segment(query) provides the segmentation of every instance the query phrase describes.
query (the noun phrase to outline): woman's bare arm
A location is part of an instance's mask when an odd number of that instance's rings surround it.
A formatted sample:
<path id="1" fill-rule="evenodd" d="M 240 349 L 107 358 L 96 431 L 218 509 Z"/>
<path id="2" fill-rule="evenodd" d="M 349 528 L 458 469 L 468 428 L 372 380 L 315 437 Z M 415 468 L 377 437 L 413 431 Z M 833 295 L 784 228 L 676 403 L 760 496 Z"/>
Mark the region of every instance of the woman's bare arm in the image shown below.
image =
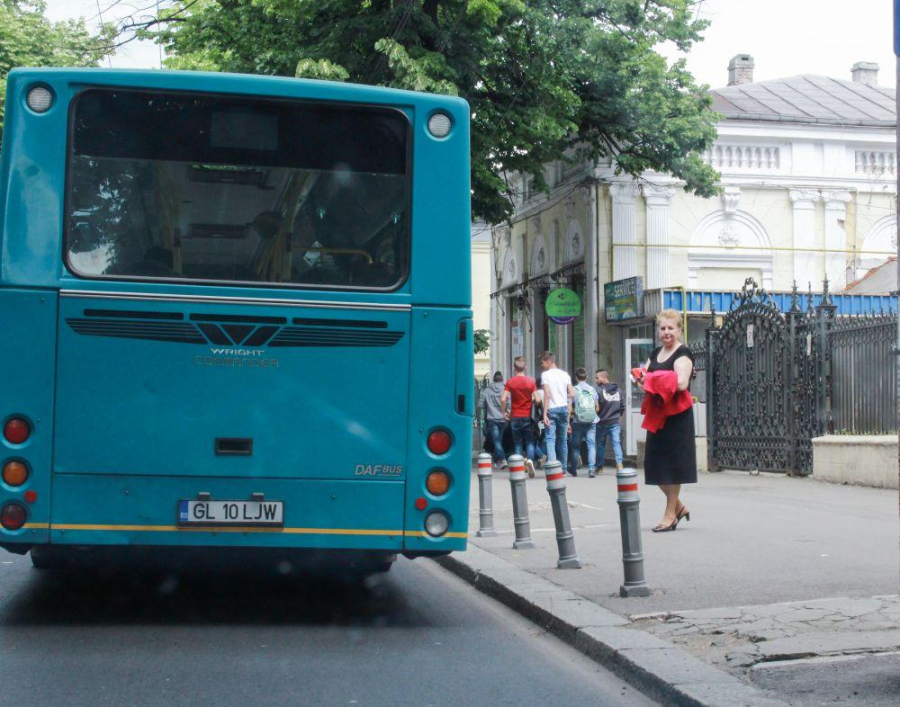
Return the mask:
<path id="1" fill-rule="evenodd" d="M 693 362 L 686 356 L 682 356 L 674 361 L 674 370 L 677 375 L 677 389 L 680 391 L 687 390 L 693 370 Z"/>

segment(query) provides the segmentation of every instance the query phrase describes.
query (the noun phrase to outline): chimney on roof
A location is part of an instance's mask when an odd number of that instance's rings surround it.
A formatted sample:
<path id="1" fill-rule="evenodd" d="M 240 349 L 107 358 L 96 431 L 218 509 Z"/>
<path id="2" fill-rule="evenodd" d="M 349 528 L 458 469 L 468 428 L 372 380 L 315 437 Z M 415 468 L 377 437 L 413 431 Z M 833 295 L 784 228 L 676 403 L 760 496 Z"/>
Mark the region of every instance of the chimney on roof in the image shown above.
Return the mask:
<path id="1" fill-rule="evenodd" d="M 728 86 L 745 84 L 753 82 L 753 77 L 754 59 L 748 54 L 740 54 L 733 57 L 730 61 L 728 67 Z"/>
<path id="2" fill-rule="evenodd" d="M 853 82 L 857 82 L 872 86 L 876 86 L 877 82 L 879 66 L 877 63 L 869 62 L 856 62 L 851 69 L 852 78 Z"/>

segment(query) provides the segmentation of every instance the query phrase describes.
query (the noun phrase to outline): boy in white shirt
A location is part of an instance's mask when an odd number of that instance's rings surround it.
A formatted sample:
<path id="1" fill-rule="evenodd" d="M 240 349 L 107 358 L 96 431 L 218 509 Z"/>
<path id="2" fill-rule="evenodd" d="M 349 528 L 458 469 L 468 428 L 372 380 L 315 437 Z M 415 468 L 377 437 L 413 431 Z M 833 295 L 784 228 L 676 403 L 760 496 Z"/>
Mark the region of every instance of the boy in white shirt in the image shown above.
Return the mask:
<path id="1" fill-rule="evenodd" d="M 569 401 L 575 397 L 570 375 L 556 366 L 554 353 L 546 351 L 540 355 L 541 366 L 543 370 L 541 378 L 544 395 L 544 422 L 546 429 L 546 442 L 548 459 L 551 461 L 560 460 L 563 470 L 567 469 L 568 457 L 567 435 L 571 433 L 569 414 Z"/>

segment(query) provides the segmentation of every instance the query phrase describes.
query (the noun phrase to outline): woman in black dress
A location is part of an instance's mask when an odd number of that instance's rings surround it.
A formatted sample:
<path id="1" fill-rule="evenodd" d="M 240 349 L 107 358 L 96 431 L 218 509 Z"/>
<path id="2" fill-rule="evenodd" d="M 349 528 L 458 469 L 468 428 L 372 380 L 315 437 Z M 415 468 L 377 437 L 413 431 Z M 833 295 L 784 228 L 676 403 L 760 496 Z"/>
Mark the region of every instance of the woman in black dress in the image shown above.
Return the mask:
<path id="1" fill-rule="evenodd" d="M 679 499 L 681 484 L 697 483 L 696 454 L 694 430 L 693 409 L 689 408 L 666 419 L 665 425 L 657 433 L 647 432 L 645 455 L 645 484 L 657 485 L 666 497 L 666 508 L 662 521 L 653 529 L 654 533 L 675 530 L 682 517 L 690 521 L 689 511 Z M 679 390 L 688 390 L 693 369 L 693 358 L 689 349 L 681 343 L 681 314 L 674 310 L 663 310 L 656 317 L 661 347 L 654 349 L 646 365 L 648 371 L 669 370 L 677 374 Z"/>

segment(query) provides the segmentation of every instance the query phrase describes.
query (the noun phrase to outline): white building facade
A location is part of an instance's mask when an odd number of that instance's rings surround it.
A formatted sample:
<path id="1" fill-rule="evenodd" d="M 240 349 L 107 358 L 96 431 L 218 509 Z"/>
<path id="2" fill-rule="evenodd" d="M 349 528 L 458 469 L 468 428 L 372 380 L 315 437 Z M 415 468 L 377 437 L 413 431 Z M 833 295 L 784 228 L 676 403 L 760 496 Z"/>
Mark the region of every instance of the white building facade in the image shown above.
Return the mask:
<path id="1" fill-rule="evenodd" d="M 852 81 L 809 75 L 753 84 L 753 58 L 738 54 L 729 67 L 729 87 L 712 91 L 713 109 L 722 115 L 716 142 L 704 157 L 721 175 L 722 195 L 706 200 L 684 192 L 682 183 L 668 175 L 649 173 L 639 180 L 615 174 L 610 164 L 568 166 L 558 162 L 547 167 L 550 195 L 524 192 L 511 224 L 493 228 L 490 315 L 492 336 L 491 367 L 509 373 L 513 356 L 524 354 L 534 375 L 541 350 L 553 350 L 564 369 L 607 367 L 620 382 L 631 359 L 643 356 L 653 338 L 652 311 L 616 326 L 605 322 L 603 289 L 606 283 L 639 276 L 645 291 L 735 292 L 749 276 L 769 291 L 789 291 L 795 282 L 803 290 L 820 290 L 826 276 L 832 291 L 839 291 L 896 252 L 896 120 L 894 89 L 877 85 L 877 65 L 859 63 L 852 68 Z M 582 297 L 583 315 L 570 324 L 554 325 L 543 312 L 547 293 L 559 287 L 574 289 Z M 688 339 L 700 337 L 710 318 L 685 306 Z"/>

